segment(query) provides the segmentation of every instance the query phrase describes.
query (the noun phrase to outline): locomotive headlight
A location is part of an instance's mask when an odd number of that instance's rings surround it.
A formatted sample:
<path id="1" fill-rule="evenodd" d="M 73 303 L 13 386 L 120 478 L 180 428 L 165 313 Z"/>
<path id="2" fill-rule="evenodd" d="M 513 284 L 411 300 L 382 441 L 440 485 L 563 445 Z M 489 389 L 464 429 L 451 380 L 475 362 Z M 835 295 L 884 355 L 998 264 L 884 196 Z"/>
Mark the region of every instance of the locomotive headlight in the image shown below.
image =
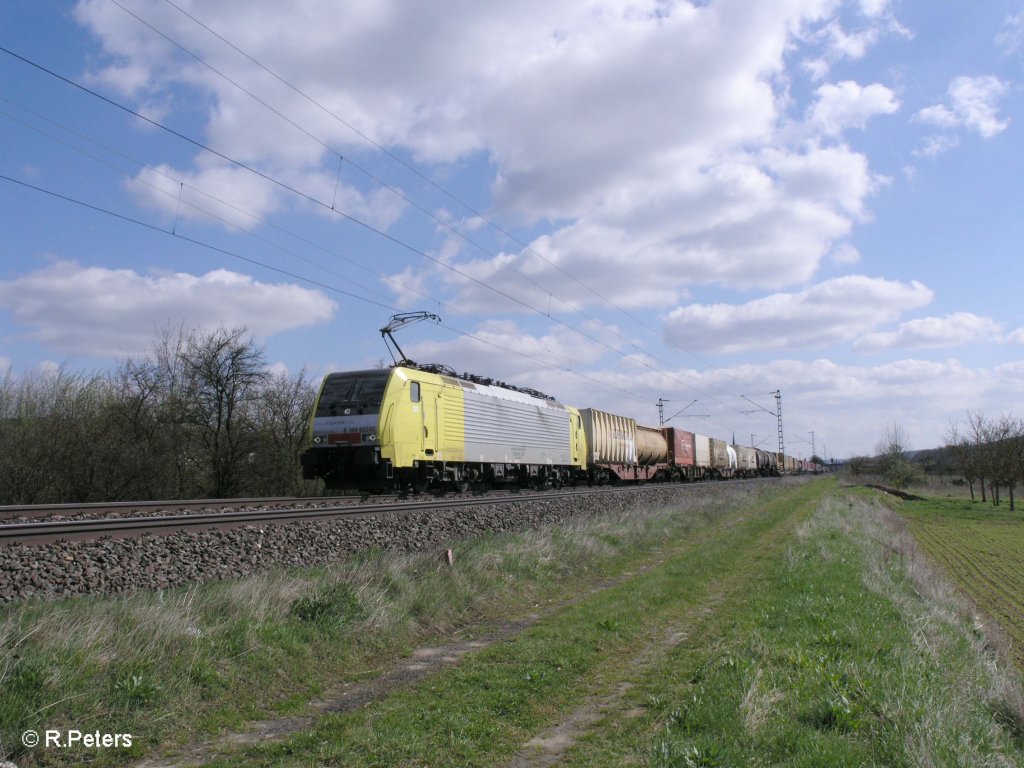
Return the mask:
<path id="1" fill-rule="evenodd" d="M 319 435 L 315 435 L 313 438 L 313 443 L 317 445 L 321 444 L 323 441 L 323 436 Z"/>
<path id="2" fill-rule="evenodd" d="M 366 438 L 368 442 L 374 442 L 378 439 L 377 438 L 376 434 L 372 433 L 369 433 Z"/>

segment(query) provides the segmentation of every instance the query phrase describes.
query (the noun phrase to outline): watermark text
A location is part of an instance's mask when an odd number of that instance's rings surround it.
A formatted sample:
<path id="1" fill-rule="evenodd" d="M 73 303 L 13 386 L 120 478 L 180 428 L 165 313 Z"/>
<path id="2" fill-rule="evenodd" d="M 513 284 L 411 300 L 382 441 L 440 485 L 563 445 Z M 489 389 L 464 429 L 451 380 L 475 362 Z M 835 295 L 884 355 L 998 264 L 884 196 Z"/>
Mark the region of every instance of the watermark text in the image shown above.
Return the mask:
<path id="1" fill-rule="evenodd" d="M 105 733 L 100 731 L 86 732 L 76 729 L 59 730 L 55 729 L 47 729 L 41 733 L 34 730 L 28 730 L 22 733 L 21 739 L 23 745 L 27 748 L 34 748 L 40 746 L 47 748 L 84 748 L 89 749 L 112 748 L 131 748 L 133 741 L 132 733 Z"/>

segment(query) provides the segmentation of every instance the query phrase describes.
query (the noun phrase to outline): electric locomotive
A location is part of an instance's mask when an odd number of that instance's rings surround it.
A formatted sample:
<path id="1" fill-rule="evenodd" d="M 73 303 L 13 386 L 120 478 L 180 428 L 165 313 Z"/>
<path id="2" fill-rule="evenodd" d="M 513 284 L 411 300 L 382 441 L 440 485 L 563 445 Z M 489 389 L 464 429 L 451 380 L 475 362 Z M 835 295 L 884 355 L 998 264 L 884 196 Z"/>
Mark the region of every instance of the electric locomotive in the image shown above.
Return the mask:
<path id="1" fill-rule="evenodd" d="M 464 491 L 474 484 L 532 486 L 556 486 L 574 482 L 587 472 L 586 440 L 579 411 L 536 392 L 467 375 L 461 377 L 443 366 L 416 366 L 406 362 L 391 368 L 329 374 L 324 380 L 311 420 L 311 447 L 300 456 L 305 479 L 322 478 L 329 489 L 422 491 L 430 487 Z"/>

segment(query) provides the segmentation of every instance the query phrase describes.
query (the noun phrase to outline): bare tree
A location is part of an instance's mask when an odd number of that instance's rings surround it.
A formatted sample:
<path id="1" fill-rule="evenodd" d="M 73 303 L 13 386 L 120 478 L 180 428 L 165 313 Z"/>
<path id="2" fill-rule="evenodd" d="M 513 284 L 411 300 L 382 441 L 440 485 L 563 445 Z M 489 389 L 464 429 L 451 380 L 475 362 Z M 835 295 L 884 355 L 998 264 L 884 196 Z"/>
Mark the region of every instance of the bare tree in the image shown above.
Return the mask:
<path id="1" fill-rule="evenodd" d="M 215 497 L 223 497 L 235 494 L 240 484 L 240 464 L 252 451 L 256 430 L 253 416 L 262 385 L 267 378 L 264 353 L 243 328 L 227 329 L 222 327 L 213 331 L 191 333 L 181 356 L 186 385 L 181 406 L 185 421 L 191 428 L 200 451 L 198 459 L 207 469 L 209 493 Z"/>
<path id="2" fill-rule="evenodd" d="M 302 481 L 298 458 L 305 442 L 308 419 L 318 389 L 304 374 L 271 376 L 266 369 L 264 352 L 243 329 L 189 330 L 180 325 L 159 329 L 150 352 L 127 358 L 111 373 L 72 373 L 62 367 L 19 376 L 10 371 L 0 378 L 0 503 L 35 503 L 67 501 L 102 501 L 232 495 L 237 493 L 277 495 L 316 492 L 315 484 Z"/>
<path id="3" fill-rule="evenodd" d="M 899 423 L 893 423 L 887 426 L 884 434 L 876 449 L 878 455 L 881 462 L 882 475 L 890 484 L 899 489 L 903 488 L 918 480 L 920 475 L 919 469 L 909 460 L 909 437 L 905 429 Z"/>
<path id="4" fill-rule="evenodd" d="M 1022 480 L 1022 442 L 1024 442 L 1024 430 L 1019 420 L 1010 415 L 1001 415 L 998 419 L 989 421 L 985 444 L 991 480 L 991 493 L 993 504 L 998 506 L 1001 501 L 1001 489 L 1005 487 L 1008 491 L 1011 511 L 1015 509 L 1014 489 Z"/>
<path id="5" fill-rule="evenodd" d="M 1013 483 L 1010 487 L 1010 509 L 1015 510 L 1014 497 L 1014 485 L 1024 482 L 1024 420 L 1017 418 L 1013 427 L 1008 448 L 1008 461 L 1011 466 L 1010 473 Z"/>
<path id="6" fill-rule="evenodd" d="M 271 376 L 266 380 L 255 406 L 255 418 L 258 425 L 257 443 L 249 468 L 248 485 L 261 493 L 285 493 L 299 496 L 310 481 L 302 481 L 299 456 L 304 446 L 310 413 L 317 395 L 317 385 L 309 380 L 303 371 L 293 378 L 285 373 Z"/>
<path id="7" fill-rule="evenodd" d="M 974 486 L 979 477 L 978 462 L 978 452 L 976 446 L 967 434 L 961 431 L 957 422 L 951 422 L 947 430 L 945 438 L 947 448 L 950 452 L 955 466 L 968 484 L 971 500 L 975 501 L 975 493 Z"/>
<path id="8" fill-rule="evenodd" d="M 857 477 L 867 472 L 870 464 L 870 459 L 865 456 L 854 456 L 848 459 L 847 464 L 849 470 L 852 476 Z"/>
<path id="9" fill-rule="evenodd" d="M 53 428 L 53 403 L 55 390 L 61 387 L 52 380 L 63 372 L 59 370 L 55 372 L 25 375 L 17 379 L 9 372 L 5 377 L 0 395 L 0 481 L 4 499 L 11 503 L 36 503 L 53 500 L 52 470 L 55 464 L 55 456 L 59 448 L 59 433 Z"/>
<path id="10" fill-rule="evenodd" d="M 986 480 L 990 479 L 991 460 L 988 442 L 990 429 L 989 420 L 980 412 L 967 411 L 968 425 L 968 438 L 973 447 L 973 455 L 974 469 L 980 485 L 983 503 L 987 501 L 986 490 Z"/>
<path id="11" fill-rule="evenodd" d="M 990 500 L 994 506 L 1000 505 L 1002 488 L 1007 488 L 1011 510 L 1015 509 L 1015 487 L 1024 481 L 1024 421 L 1009 415 L 1002 415 L 997 419 L 987 417 L 983 413 L 967 411 L 968 425 L 966 430 L 961 432 L 957 424 L 952 424 L 947 432 L 947 443 L 959 469 L 970 486 L 972 501 L 974 497 L 974 481 L 980 481 L 983 502 Z"/>

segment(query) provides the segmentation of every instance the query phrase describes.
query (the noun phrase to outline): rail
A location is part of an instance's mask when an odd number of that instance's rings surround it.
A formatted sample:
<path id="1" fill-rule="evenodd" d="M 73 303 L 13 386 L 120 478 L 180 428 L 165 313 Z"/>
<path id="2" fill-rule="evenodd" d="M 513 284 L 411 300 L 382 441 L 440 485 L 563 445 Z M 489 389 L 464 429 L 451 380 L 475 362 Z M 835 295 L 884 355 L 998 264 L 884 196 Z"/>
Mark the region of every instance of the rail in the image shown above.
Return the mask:
<path id="1" fill-rule="evenodd" d="M 211 529 L 227 529 L 255 525 L 284 524 L 303 521 L 442 509 L 454 509 L 486 505 L 554 501 L 565 498 L 611 492 L 634 492 L 646 489 L 671 487 L 643 485 L 639 486 L 604 486 L 593 488 L 552 491 L 540 493 L 513 493 L 497 496 L 453 497 L 433 497 L 421 500 L 397 500 L 391 503 L 358 503 L 313 507 L 308 506 L 283 509 L 246 509 L 235 511 L 203 512 L 137 517 L 93 517 L 69 520 L 17 522 L 0 525 L 0 545 L 19 544 L 39 544 L 63 540 L 97 539 L 105 537 L 122 538 L 147 534 L 164 535 L 178 532 Z"/>

